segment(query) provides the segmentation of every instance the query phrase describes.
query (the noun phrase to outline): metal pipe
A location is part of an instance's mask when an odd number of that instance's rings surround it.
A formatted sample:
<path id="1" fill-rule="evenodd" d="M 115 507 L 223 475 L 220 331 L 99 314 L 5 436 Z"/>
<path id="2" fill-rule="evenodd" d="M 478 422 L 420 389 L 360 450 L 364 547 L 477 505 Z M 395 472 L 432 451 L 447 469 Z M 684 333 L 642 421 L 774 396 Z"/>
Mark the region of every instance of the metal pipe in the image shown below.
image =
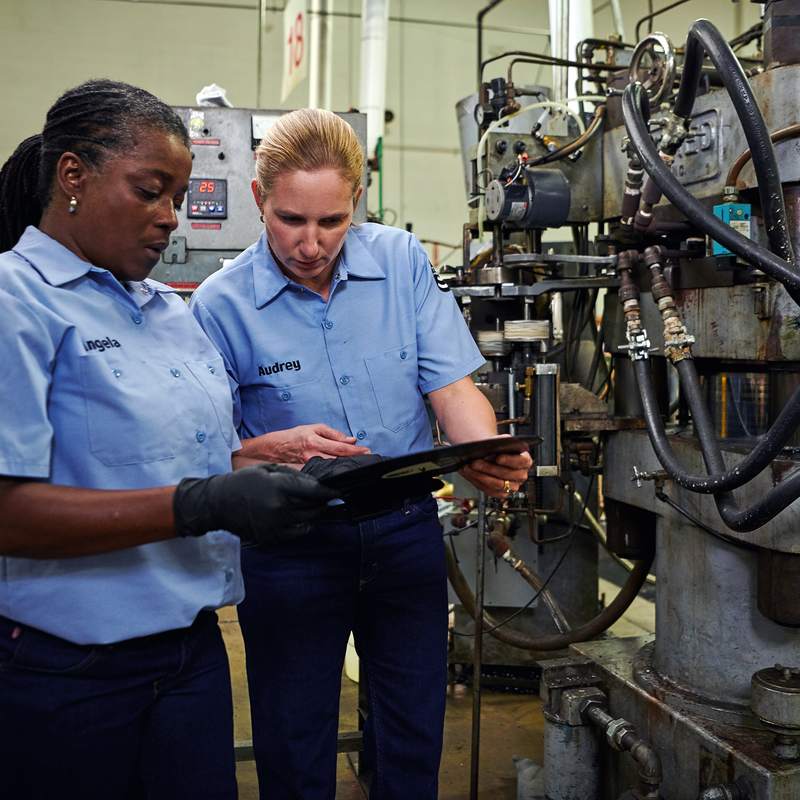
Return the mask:
<path id="1" fill-rule="evenodd" d="M 597 701 L 589 701 L 583 710 L 583 715 L 604 731 L 612 747 L 629 752 L 639 766 L 639 793 L 643 800 L 659 800 L 659 788 L 663 778 L 661 759 L 657 752 L 643 740 L 637 737 L 634 725 L 622 718 L 615 719 L 605 712 Z"/>
<path id="2" fill-rule="evenodd" d="M 482 67 L 483 63 L 482 58 L 483 32 L 483 17 L 503 0 L 493 0 L 484 8 L 477 13 L 477 56 L 478 78 L 477 84 L 479 91 L 482 81 Z"/>
<path id="3" fill-rule="evenodd" d="M 482 626 L 476 623 L 475 630 L 473 673 L 472 739 L 471 744 L 470 779 L 470 800 L 477 800 L 478 792 L 480 741 L 481 683 L 482 665 L 482 641 L 483 631 Z M 486 494 L 479 492 L 477 536 L 476 567 L 476 590 L 475 607 L 482 611 L 484 599 L 484 577 L 486 510 Z M 475 620 L 477 615 L 472 615 Z"/>

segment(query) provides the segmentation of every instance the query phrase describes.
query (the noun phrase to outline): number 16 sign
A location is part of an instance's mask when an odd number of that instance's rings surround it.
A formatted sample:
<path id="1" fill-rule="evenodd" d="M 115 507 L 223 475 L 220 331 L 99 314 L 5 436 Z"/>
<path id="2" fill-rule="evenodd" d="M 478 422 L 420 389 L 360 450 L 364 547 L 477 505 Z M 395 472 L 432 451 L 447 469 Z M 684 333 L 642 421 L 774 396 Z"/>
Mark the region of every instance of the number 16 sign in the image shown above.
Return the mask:
<path id="1" fill-rule="evenodd" d="M 289 0 L 286 5 L 283 14 L 284 46 L 284 64 L 281 103 L 285 100 L 295 88 L 307 75 L 307 63 L 306 4 L 305 0 Z"/>

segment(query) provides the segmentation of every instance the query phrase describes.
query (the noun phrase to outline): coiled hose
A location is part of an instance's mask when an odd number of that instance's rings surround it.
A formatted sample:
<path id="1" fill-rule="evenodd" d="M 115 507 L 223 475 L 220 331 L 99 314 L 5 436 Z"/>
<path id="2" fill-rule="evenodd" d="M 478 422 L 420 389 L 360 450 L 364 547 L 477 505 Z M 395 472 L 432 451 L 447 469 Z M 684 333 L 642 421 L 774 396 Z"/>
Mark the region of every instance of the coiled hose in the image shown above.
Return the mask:
<path id="1" fill-rule="evenodd" d="M 623 615 L 638 594 L 648 575 L 653 562 L 654 555 L 636 562 L 624 585 L 613 601 L 591 621 L 568 632 L 538 637 L 532 637 L 526 634 L 497 626 L 497 622 L 484 610 L 482 614 L 483 629 L 495 638 L 507 644 L 521 649 L 539 651 L 550 651 L 563 649 L 572 644 L 589 640 L 605 631 Z M 456 562 L 451 550 L 447 546 L 446 550 L 448 578 L 461 604 L 474 620 L 478 617 L 474 595 Z"/>

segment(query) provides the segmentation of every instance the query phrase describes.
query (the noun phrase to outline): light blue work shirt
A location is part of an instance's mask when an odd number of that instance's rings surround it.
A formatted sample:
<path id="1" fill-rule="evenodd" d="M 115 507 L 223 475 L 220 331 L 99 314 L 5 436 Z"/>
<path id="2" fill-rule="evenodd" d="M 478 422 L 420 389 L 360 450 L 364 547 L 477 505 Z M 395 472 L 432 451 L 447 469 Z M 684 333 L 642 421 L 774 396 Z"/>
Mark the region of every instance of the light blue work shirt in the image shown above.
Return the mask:
<path id="1" fill-rule="evenodd" d="M 433 441 L 422 395 L 458 381 L 484 363 L 450 289 L 435 273 L 421 244 L 411 233 L 382 225 L 366 224 L 349 229 L 337 264 L 328 300 L 283 275 L 271 254 L 265 235 L 227 266 L 207 279 L 193 295 L 189 306 L 225 359 L 234 394 L 234 416 L 241 438 L 313 423 L 324 423 L 351 436 L 374 453 L 392 457 L 431 448 Z"/>
<path id="2" fill-rule="evenodd" d="M 0 343 L 6 375 L 0 386 L 0 474 L 71 486 L 110 490 L 150 488 L 177 484 L 183 477 L 203 477 L 231 471 L 231 451 L 240 447 L 233 425 L 230 390 L 222 359 L 174 290 L 151 280 L 123 285 L 108 271 L 91 266 L 34 227 L 29 227 L 13 250 L 0 255 Z M 80 644 L 108 643 L 191 625 L 199 611 L 239 602 L 243 596 L 237 537 L 220 530 L 198 538 L 173 539 L 89 557 L 57 559 L 0 558 L 0 614 Z"/>

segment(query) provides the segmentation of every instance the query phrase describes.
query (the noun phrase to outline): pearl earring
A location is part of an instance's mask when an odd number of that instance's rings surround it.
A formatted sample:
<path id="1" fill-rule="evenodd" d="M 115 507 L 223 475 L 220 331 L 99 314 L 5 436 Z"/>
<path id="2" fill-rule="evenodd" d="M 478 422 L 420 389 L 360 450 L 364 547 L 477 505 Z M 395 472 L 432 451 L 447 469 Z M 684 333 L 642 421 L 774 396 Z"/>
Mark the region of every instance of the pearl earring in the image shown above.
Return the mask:
<path id="1" fill-rule="evenodd" d="M 69 208 L 69 212 L 71 213 L 75 213 L 77 206 L 77 199 L 73 196 L 70 201 Z"/>

